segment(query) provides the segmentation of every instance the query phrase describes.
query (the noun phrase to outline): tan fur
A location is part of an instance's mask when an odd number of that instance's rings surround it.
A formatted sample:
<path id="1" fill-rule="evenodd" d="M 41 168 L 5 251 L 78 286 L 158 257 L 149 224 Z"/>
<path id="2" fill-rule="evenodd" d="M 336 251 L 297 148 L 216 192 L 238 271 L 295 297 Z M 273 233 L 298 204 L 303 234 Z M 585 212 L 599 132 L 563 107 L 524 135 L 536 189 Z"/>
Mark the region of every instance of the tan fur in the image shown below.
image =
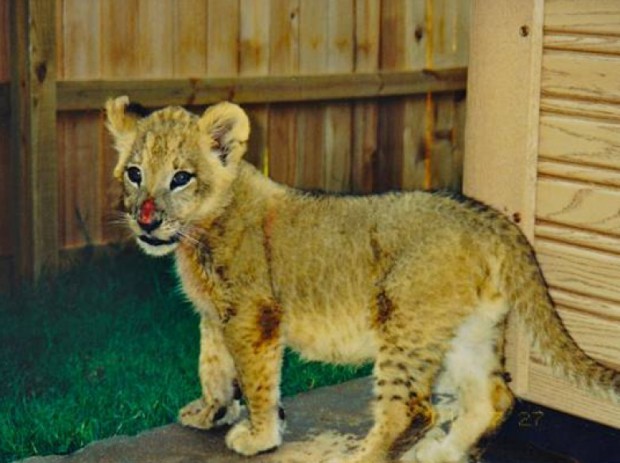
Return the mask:
<path id="1" fill-rule="evenodd" d="M 126 113 L 126 96 L 107 102 L 108 123 L 120 155 L 115 172 L 123 183 L 127 223 L 145 252 L 158 256 L 174 251 L 182 286 L 201 316 L 200 377 L 204 395 L 181 410 L 180 420 L 187 425 L 204 428 L 236 420 L 240 410 L 232 383 L 238 382 L 247 400 L 249 419 L 235 425 L 225 438 L 229 448 L 249 456 L 280 445 L 282 420 L 278 413 L 280 369 L 285 344 L 311 359 L 342 363 L 375 362 L 375 424 L 351 462 L 387 462 L 399 448 L 404 462 L 443 463 L 463 461 L 481 436 L 498 426 L 513 403 L 502 374 L 503 327 L 509 309 L 521 312 L 551 364 L 581 385 L 619 402 L 620 375 L 588 358 L 568 335 L 552 305 L 530 245 L 515 226 L 498 213 L 471 200 L 458 201 L 444 195 L 419 192 L 360 197 L 311 196 L 272 182 L 241 159 L 250 131 L 244 110 L 228 102 L 213 106 L 200 118 L 180 108 L 166 108 L 141 119 Z M 173 182 L 174 174 L 185 171 L 192 177 L 180 187 Z M 137 221 L 145 209 L 152 229 L 141 228 Z M 132 181 L 128 169 L 140 169 L 140 182 Z M 146 210 L 154 200 L 155 213 Z"/>

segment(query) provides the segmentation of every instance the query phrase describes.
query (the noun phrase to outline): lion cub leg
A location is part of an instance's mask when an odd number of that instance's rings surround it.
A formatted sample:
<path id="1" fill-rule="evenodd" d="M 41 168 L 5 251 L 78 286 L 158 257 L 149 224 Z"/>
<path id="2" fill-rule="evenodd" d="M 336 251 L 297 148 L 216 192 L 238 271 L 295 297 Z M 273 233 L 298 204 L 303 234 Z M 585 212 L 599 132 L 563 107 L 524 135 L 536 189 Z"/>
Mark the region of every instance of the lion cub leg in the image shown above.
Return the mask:
<path id="1" fill-rule="evenodd" d="M 441 433 L 431 432 L 410 451 L 403 456 L 402 462 L 429 463 L 458 463 L 465 462 L 480 437 L 496 428 L 512 405 L 512 396 L 504 381 L 502 374 L 500 342 L 503 325 L 498 323 L 505 312 L 502 301 L 497 301 L 495 309 L 489 302 L 485 309 L 471 315 L 459 328 L 451 344 L 444 363 L 444 369 L 439 380 L 439 390 L 457 399 L 451 419 L 438 425 Z"/>
<path id="2" fill-rule="evenodd" d="M 225 344 L 222 332 L 220 327 L 203 316 L 200 323 L 200 342 L 199 375 L 202 391 L 202 396 L 184 406 L 179 412 L 179 420 L 183 425 L 201 429 L 209 429 L 216 426 L 233 423 L 238 419 L 241 409 L 240 401 L 241 397 L 236 380 L 236 373 L 233 360 Z"/>
<path id="3" fill-rule="evenodd" d="M 283 351 L 283 344 L 280 333 L 281 309 L 277 304 L 265 304 L 251 310 L 240 310 L 239 315 L 229 321 L 225 328 L 225 338 L 233 357 L 249 413 L 249 418 L 235 425 L 227 434 L 226 441 L 227 446 L 238 453 L 248 456 L 274 449 L 282 443 L 283 419 L 279 406 L 280 393 L 279 389 Z"/>
<path id="4" fill-rule="evenodd" d="M 432 380 L 439 369 L 441 357 L 437 354 L 442 350 L 434 343 L 429 343 L 416 333 L 403 333 L 398 335 L 388 335 L 380 345 L 374 368 L 375 382 L 374 425 L 362 443 L 360 451 L 348 463 L 369 462 L 378 463 L 389 461 L 395 448 L 400 446 L 401 439 L 417 441 L 434 422 L 435 412 L 430 401 Z"/>

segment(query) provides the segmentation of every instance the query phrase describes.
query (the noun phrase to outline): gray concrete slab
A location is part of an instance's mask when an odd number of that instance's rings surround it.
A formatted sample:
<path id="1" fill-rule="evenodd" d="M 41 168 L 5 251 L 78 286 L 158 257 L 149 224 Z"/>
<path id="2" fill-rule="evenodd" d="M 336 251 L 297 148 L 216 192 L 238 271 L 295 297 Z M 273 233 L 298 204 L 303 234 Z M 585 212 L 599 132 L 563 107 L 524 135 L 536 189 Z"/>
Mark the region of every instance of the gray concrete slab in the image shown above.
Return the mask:
<path id="1" fill-rule="evenodd" d="M 201 431 L 187 428 L 174 424 L 153 429 L 135 436 L 118 436 L 93 443 L 72 455 L 27 458 L 20 463 L 248 463 L 325 463 L 354 449 L 360 436 L 364 435 L 371 425 L 369 402 L 371 395 L 371 385 L 369 379 L 360 379 L 343 384 L 320 389 L 284 400 L 287 417 L 287 430 L 285 434 L 285 443 L 277 452 L 252 458 L 238 456 L 226 448 L 224 442 L 225 430 Z M 484 463 L 565 463 L 571 460 L 545 455 L 534 449 L 521 446 L 512 449 L 508 443 L 497 443 L 490 447 L 484 459 Z"/>

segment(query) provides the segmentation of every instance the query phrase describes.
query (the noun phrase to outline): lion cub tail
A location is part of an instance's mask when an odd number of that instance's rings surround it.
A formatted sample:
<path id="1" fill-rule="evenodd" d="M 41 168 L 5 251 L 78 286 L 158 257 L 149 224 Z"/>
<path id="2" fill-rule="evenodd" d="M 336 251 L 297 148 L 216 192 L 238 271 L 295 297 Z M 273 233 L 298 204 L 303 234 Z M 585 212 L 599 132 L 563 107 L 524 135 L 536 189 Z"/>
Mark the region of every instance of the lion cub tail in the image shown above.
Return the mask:
<path id="1" fill-rule="evenodd" d="M 534 255 L 534 251 L 528 246 L 518 245 L 513 250 L 504 271 L 505 293 L 511 306 L 521 315 L 532 338 L 533 343 L 543 356 L 544 361 L 577 386 L 590 391 L 600 397 L 610 399 L 615 403 L 620 404 L 620 372 L 603 365 L 586 354 L 573 339 L 562 322 L 549 295 L 547 286 Z"/>

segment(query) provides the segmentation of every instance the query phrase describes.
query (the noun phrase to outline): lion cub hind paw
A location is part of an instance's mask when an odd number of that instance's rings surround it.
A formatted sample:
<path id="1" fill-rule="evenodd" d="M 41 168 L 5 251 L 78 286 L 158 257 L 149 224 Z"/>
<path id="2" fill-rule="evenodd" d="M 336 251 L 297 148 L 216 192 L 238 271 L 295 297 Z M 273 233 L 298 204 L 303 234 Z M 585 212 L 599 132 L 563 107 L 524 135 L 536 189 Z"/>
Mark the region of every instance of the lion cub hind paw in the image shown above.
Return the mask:
<path id="1" fill-rule="evenodd" d="M 468 461 L 468 457 L 444 441 L 432 439 L 421 441 L 415 448 L 415 459 L 412 460 L 408 459 L 409 452 L 404 455 L 402 461 L 404 462 L 408 462 L 412 461 L 416 463 L 465 463 Z"/>
<path id="2" fill-rule="evenodd" d="M 261 432 L 256 432 L 252 427 L 248 419 L 243 421 L 235 425 L 228 433 L 226 437 L 226 445 L 232 450 L 240 454 L 247 456 L 252 456 L 261 453 L 265 453 L 274 450 L 281 445 L 282 441 L 281 435 L 277 428 L 273 430 L 268 430 Z"/>
<path id="3" fill-rule="evenodd" d="M 189 403 L 180 410 L 178 417 L 179 421 L 182 425 L 194 428 L 206 430 L 216 427 L 233 424 L 237 421 L 243 408 L 238 400 L 235 400 L 226 407 L 215 404 L 211 404 L 207 405 L 203 398 L 199 398 Z"/>

